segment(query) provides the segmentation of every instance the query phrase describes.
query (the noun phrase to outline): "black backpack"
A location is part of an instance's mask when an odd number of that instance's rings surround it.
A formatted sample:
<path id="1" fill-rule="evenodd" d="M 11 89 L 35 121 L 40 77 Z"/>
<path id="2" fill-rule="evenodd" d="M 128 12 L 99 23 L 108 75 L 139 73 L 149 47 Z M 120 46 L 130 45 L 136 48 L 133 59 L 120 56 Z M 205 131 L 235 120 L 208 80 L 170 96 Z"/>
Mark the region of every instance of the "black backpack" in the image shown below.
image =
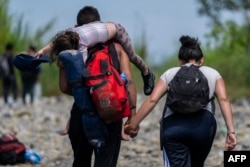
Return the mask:
<path id="1" fill-rule="evenodd" d="M 181 66 L 180 70 L 178 71 L 172 80 L 169 84 L 168 92 L 166 102 L 167 107 L 168 107 L 175 112 L 182 113 L 191 113 L 199 111 L 207 105 L 211 99 L 209 97 L 209 88 L 207 79 L 201 71 L 199 70 L 200 66 L 191 65 L 189 66 Z"/>

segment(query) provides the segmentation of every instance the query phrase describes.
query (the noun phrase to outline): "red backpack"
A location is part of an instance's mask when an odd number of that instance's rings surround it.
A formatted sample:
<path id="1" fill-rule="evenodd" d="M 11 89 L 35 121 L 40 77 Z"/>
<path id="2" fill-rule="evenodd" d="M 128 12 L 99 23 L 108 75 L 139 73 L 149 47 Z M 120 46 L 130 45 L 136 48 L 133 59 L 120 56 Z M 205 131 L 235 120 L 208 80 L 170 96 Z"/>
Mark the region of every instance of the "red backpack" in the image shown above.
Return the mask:
<path id="1" fill-rule="evenodd" d="M 83 72 L 83 76 L 85 85 L 90 89 L 90 94 L 93 101 L 96 109 L 99 115 L 106 123 L 110 123 L 122 119 L 122 118 L 130 116 L 131 111 L 130 110 L 130 100 L 128 94 L 127 88 L 126 88 L 124 80 L 121 79 L 119 69 L 119 63 L 117 54 L 115 48 L 114 44 L 111 42 L 103 44 L 98 44 L 88 50 L 88 57 L 86 61 L 85 68 Z"/>
<path id="2" fill-rule="evenodd" d="M 19 141 L 13 133 L 8 133 L 10 134 L 3 134 L 0 138 L 0 165 L 14 165 L 20 163 L 25 163 L 25 154 L 26 148 L 24 144 Z"/>

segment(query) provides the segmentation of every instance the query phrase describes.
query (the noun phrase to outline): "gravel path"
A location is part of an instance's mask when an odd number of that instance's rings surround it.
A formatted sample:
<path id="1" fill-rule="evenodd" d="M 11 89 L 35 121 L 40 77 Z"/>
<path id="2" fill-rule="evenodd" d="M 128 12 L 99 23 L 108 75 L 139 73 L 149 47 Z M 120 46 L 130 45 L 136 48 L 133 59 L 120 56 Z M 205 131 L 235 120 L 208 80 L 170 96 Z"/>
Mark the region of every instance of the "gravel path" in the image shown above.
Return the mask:
<path id="1" fill-rule="evenodd" d="M 61 136 L 56 133 L 64 127 L 68 118 L 72 103 L 72 99 L 63 95 L 62 97 L 44 97 L 40 99 L 40 101 L 33 106 L 20 106 L 15 109 L 8 109 L 7 114 L 2 110 L 0 113 L 1 118 L 0 127 L 0 132 L 3 133 L 11 131 L 13 129 L 18 131 L 17 137 L 29 148 L 34 150 L 42 156 L 42 162 L 36 167 L 69 167 L 72 163 L 72 152 L 69 140 L 67 136 Z M 123 141 L 117 167 L 163 167 L 162 154 L 159 144 L 159 120 L 161 116 L 161 112 L 163 107 L 163 101 L 161 101 L 154 110 L 141 124 L 140 132 L 137 137 L 128 142 Z M 244 107 L 240 105 L 233 107 L 236 129 L 238 137 L 238 142 L 237 149 L 241 150 L 250 150 L 250 128 L 250 107 Z M 216 111 L 216 116 L 218 123 L 218 128 L 215 141 L 212 149 L 206 162 L 205 167 L 223 167 L 223 152 L 225 136 L 225 126 L 220 111 Z M 28 164 L 19 164 L 15 167 L 30 167 L 34 165 Z M 145 96 L 138 95 L 138 107 Z M 1 103 L 0 106 L 4 106 Z"/>

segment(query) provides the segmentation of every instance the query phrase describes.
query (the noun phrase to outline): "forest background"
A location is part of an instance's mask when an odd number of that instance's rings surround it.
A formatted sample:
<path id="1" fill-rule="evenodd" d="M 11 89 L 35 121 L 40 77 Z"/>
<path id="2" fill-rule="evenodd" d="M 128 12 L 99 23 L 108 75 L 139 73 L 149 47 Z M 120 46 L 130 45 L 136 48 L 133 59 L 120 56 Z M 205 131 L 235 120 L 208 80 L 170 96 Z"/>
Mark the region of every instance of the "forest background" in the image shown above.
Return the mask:
<path id="1" fill-rule="evenodd" d="M 210 30 L 205 36 L 205 42 L 202 43 L 202 47 L 205 57 L 205 65 L 210 66 L 218 70 L 224 78 L 230 99 L 235 100 L 241 98 L 250 99 L 250 93 L 249 89 L 250 79 L 250 63 L 250 18 L 249 14 L 250 8 L 250 0 L 200 0 L 196 0 L 198 5 L 197 12 L 199 16 L 208 18 Z M 14 15 L 9 12 L 9 4 L 10 0 L 1 0 L 0 5 L 0 53 L 4 53 L 4 47 L 7 42 L 12 42 L 15 46 L 15 52 L 23 51 L 31 42 L 39 48 L 48 43 L 50 41 L 43 41 L 42 37 L 48 33 L 55 24 L 56 20 L 52 19 L 46 24 L 35 31 L 34 33 L 30 33 L 30 29 L 29 24 L 23 21 L 25 15 Z M 61 93 L 58 87 L 58 70 L 55 64 L 43 64 L 42 67 L 43 70 L 40 77 L 44 97 L 45 96 L 56 96 L 61 94 Z M 169 55 L 158 64 L 153 64 L 147 62 L 156 75 L 157 79 L 168 68 L 178 65 L 177 55 L 178 53 L 178 47 L 176 47 L 176 53 Z M 135 45 L 136 52 L 144 59 L 147 60 L 149 55 L 147 49 L 150 42 L 146 40 L 145 34 L 143 34 L 136 40 Z M 132 65 L 134 78 L 139 92 L 142 92 L 143 84 L 139 71 Z M 222 15 L 227 12 L 243 16 L 243 21 L 239 22 L 233 18 L 222 19 Z M 18 86 L 20 92 L 21 84 L 19 72 L 16 68 L 16 73 L 18 80 Z"/>

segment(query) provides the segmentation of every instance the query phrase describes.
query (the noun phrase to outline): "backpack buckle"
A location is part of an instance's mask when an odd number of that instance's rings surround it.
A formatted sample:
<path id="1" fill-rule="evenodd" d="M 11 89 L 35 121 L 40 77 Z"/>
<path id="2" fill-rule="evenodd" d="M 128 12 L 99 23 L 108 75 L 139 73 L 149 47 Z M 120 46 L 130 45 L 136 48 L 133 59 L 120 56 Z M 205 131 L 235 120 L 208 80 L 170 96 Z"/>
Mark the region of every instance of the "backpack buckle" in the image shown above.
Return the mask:
<path id="1" fill-rule="evenodd" d="M 92 94 L 94 89 L 94 87 L 91 87 L 90 90 L 90 94 Z"/>

